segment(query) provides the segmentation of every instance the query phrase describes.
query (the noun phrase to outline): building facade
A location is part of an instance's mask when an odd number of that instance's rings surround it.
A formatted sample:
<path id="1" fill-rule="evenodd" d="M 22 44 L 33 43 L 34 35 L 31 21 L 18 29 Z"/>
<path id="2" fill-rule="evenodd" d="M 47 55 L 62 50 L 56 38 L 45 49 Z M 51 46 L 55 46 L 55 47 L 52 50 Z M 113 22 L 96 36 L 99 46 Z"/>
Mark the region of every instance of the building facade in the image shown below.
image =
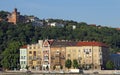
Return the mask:
<path id="1" fill-rule="evenodd" d="M 64 67 L 65 63 L 65 56 L 67 43 L 64 41 L 54 41 L 51 46 L 51 70 L 58 70 L 65 69 L 65 65 Z"/>
<path id="2" fill-rule="evenodd" d="M 27 62 L 28 60 L 28 65 L 30 70 L 41 70 L 42 68 L 42 47 L 43 41 L 41 40 L 39 40 L 37 44 L 28 45 L 27 48 L 27 53 L 28 59 Z"/>
<path id="3" fill-rule="evenodd" d="M 42 52 L 43 56 L 42 54 L 42 70 L 50 70 L 51 62 L 50 63 L 51 59 L 51 51 L 50 53 L 51 49 L 50 51 L 51 48 L 50 47 L 53 41 L 54 40 L 48 40 L 46 39 L 43 44 L 43 46 L 42 50 L 43 48 Z"/>
<path id="4" fill-rule="evenodd" d="M 20 15 L 19 11 L 18 13 L 17 11 L 16 7 L 12 13 L 8 15 L 8 22 L 10 22 L 14 24 L 16 24 Z"/>
<path id="5" fill-rule="evenodd" d="M 28 20 L 25 18 L 26 17 L 19 14 L 21 13 L 17 11 L 17 8 L 15 8 L 13 12 L 9 14 L 8 14 L 7 18 L 8 20 L 7 21 L 14 24 L 15 26 L 18 22 L 21 23 L 19 22 L 24 23 Z"/>
<path id="6" fill-rule="evenodd" d="M 22 70 L 26 70 L 27 62 L 27 45 L 26 45 L 20 48 L 20 69 Z"/>
<path id="7" fill-rule="evenodd" d="M 105 66 L 105 65 L 109 58 L 109 51 L 108 46 L 100 42 L 96 42 L 92 41 L 94 42 L 78 42 L 76 45 L 78 49 L 78 53 L 77 51 L 79 58 L 80 56 L 81 62 L 81 64 L 87 69 L 91 68 L 92 69 L 99 69 L 99 70 L 106 67 Z"/>
<path id="8" fill-rule="evenodd" d="M 69 59 L 73 62 L 73 60 L 77 60 L 79 67 L 81 67 L 85 69 L 96 69 L 100 70 L 105 68 L 106 63 L 109 59 L 109 50 L 108 46 L 100 42 L 84 42 L 86 41 L 80 42 L 75 42 L 63 40 L 39 40 L 39 42 L 37 44 L 27 45 L 27 58 L 26 62 L 27 60 L 27 64 L 29 67 L 29 69 L 34 70 L 32 69 L 37 70 L 47 70 L 45 71 L 59 70 L 63 69 L 64 70 L 68 70 L 65 67 L 65 62 L 68 58 Z M 71 66 L 72 66 L 71 69 L 73 68 L 73 64 Z"/>
<path id="9" fill-rule="evenodd" d="M 110 60 L 114 63 L 115 69 L 116 69 L 120 70 L 120 53 L 116 53 L 118 54 L 111 54 L 110 56 Z"/>

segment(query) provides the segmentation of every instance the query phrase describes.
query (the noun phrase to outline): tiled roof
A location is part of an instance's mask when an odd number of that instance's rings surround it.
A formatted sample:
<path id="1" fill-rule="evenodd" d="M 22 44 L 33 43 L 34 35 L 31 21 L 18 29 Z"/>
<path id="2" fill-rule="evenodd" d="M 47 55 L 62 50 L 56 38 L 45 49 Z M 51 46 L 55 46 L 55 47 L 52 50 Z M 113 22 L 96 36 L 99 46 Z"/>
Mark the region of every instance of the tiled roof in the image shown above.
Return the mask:
<path id="1" fill-rule="evenodd" d="M 79 42 L 75 45 L 78 46 L 100 46 L 109 47 L 105 44 L 100 42 L 90 42 L 84 41 L 86 42 Z"/>
<path id="2" fill-rule="evenodd" d="M 76 44 L 76 42 L 66 41 L 61 41 L 55 40 L 52 45 L 53 46 L 75 46 Z"/>
<path id="3" fill-rule="evenodd" d="M 55 40 L 48 40 L 49 44 L 51 45 L 54 41 Z"/>
<path id="4" fill-rule="evenodd" d="M 27 48 L 27 45 L 25 45 L 20 48 Z"/>

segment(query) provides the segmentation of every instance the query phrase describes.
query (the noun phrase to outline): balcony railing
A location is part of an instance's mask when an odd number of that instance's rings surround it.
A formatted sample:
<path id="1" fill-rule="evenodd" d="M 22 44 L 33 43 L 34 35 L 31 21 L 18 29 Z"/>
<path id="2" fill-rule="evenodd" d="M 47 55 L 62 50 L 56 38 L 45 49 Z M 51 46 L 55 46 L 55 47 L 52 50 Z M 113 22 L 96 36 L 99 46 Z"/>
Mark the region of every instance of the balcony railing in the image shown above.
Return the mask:
<path id="1" fill-rule="evenodd" d="M 50 61 L 48 59 L 44 59 L 44 61 Z"/>

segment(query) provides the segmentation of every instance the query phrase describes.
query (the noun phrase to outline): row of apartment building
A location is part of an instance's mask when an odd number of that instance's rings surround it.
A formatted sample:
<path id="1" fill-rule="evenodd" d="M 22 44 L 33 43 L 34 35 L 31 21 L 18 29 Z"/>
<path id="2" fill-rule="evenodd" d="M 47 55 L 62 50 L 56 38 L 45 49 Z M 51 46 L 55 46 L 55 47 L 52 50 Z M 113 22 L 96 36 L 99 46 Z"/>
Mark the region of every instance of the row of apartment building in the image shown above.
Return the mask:
<path id="1" fill-rule="evenodd" d="M 87 67 L 91 67 L 88 65 L 92 65 L 92 69 L 100 69 L 104 68 L 106 63 L 109 58 L 109 50 L 108 46 L 100 42 L 96 42 L 94 41 L 90 42 L 86 41 L 80 41 L 76 42 L 61 40 L 39 40 L 38 43 L 29 45 L 26 45 L 20 48 L 20 65 L 22 70 L 26 69 L 26 66 L 28 66 L 30 70 L 59 70 L 61 69 L 66 70 L 65 63 L 66 60 L 69 59 L 72 61 L 75 59 L 78 61 L 78 64 L 83 65 L 87 65 Z M 71 68 L 73 68 L 72 66 Z"/>

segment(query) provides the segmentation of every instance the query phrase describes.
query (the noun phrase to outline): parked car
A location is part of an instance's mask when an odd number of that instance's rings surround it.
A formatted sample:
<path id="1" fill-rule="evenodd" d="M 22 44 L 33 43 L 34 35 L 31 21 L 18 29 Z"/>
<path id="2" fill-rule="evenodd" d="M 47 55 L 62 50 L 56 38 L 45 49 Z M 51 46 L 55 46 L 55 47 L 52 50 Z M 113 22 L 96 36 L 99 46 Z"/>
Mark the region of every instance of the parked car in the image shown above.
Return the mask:
<path id="1" fill-rule="evenodd" d="M 30 74 L 31 72 L 32 71 L 28 70 L 25 72 Z"/>
<path id="2" fill-rule="evenodd" d="M 96 71 L 94 72 L 92 73 L 94 74 L 98 74 L 100 73 Z"/>

